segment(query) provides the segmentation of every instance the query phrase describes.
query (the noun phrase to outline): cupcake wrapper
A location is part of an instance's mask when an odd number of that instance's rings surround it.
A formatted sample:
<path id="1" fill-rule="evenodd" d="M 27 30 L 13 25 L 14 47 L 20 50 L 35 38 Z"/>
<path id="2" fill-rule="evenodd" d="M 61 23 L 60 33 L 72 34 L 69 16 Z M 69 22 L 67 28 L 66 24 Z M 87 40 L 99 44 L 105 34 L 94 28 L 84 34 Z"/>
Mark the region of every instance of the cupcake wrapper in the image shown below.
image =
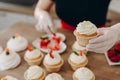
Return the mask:
<path id="1" fill-rule="evenodd" d="M 46 66 L 47 71 L 52 72 L 59 72 L 64 62 L 62 59 L 62 63 L 59 65 L 55 66 L 51 66 L 47 65 L 44 63 L 45 68 Z"/>
<path id="2" fill-rule="evenodd" d="M 28 60 L 25 56 L 24 58 L 25 60 L 30 66 L 35 65 L 40 65 L 42 61 L 43 58 L 43 54 L 42 57 L 40 59 L 34 60 Z"/>
<path id="3" fill-rule="evenodd" d="M 77 65 L 72 64 L 70 60 L 68 58 L 68 62 L 73 70 L 75 70 L 81 67 L 83 67 L 87 65 L 88 64 L 88 60 L 87 60 L 83 63 L 85 64 Z"/>

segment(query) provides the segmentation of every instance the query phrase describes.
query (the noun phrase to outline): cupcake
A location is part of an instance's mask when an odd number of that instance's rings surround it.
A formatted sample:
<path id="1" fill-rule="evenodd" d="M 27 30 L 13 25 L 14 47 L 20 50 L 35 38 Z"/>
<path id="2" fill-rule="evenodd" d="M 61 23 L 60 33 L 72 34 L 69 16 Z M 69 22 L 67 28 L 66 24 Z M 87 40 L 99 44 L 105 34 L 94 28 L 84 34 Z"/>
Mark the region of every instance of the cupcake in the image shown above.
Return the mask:
<path id="1" fill-rule="evenodd" d="M 88 60 L 85 54 L 84 55 L 82 51 L 78 52 L 73 51 L 75 52 L 71 53 L 71 54 L 68 59 L 68 61 L 73 70 L 75 70 L 81 67 L 83 67 L 87 65 L 88 64 Z"/>
<path id="2" fill-rule="evenodd" d="M 3 80 L 19 80 L 11 76 L 8 75 L 0 79 Z"/>
<path id="3" fill-rule="evenodd" d="M 25 71 L 24 76 L 25 80 L 44 80 L 45 76 L 45 72 L 41 67 L 37 66 L 32 66 L 30 67 Z"/>
<path id="4" fill-rule="evenodd" d="M 34 48 L 34 50 L 29 44 L 28 46 L 27 50 L 28 49 L 25 54 L 24 58 L 26 62 L 30 65 L 40 65 L 43 58 L 43 53 L 39 50 Z"/>
<path id="5" fill-rule="evenodd" d="M 44 59 L 43 63 L 47 70 L 47 71 L 52 72 L 58 72 L 62 66 L 64 62 L 60 55 L 56 53 L 52 53 L 52 51 L 49 51 L 51 52 L 47 54 Z"/>
<path id="6" fill-rule="evenodd" d="M 97 27 L 92 23 L 89 21 L 82 21 L 84 22 L 80 22 L 77 26 L 75 31 L 74 32 L 75 37 L 76 35 L 76 39 L 79 45 L 84 46 L 86 46 L 89 42 L 90 39 L 96 37 L 98 35 L 97 31 Z"/>
<path id="7" fill-rule="evenodd" d="M 85 67 L 84 67 L 77 69 L 73 74 L 73 80 L 95 80 L 95 77 L 93 72 L 89 69 Z"/>
<path id="8" fill-rule="evenodd" d="M 48 75 L 47 76 L 45 79 L 46 80 L 64 80 L 60 74 L 56 73 L 52 73 Z"/>
<path id="9" fill-rule="evenodd" d="M 3 49 L 0 45 L 0 53 L 2 53 Z"/>
<path id="10" fill-rule="evenodd" d="M 78 51 L 83 51 L 84 54 L 87 54 L 88 50 L 87 52 L 86 47 L 80 46 L 76 40 L 72 46 L 73 51 L 80 52 Z"/>
<path id="11" fill-rule="evenodd" d="M 14 36 L 8 40 L 7 45 L 7 46 L 10 50 L 18 52 L 21 51 L 25 50 L 27 48 L 28 42 L 25 38 L 16 33 L 15 36 Z"/>
<path id="12" fill-rule="evenodd" d="M 12 51 L 7 48 L 0 54 L 0 71 L 2 71 L 15 68 L 16 67 L 20 64 L 21 60 L 19 55 L 13 51 Z"/>

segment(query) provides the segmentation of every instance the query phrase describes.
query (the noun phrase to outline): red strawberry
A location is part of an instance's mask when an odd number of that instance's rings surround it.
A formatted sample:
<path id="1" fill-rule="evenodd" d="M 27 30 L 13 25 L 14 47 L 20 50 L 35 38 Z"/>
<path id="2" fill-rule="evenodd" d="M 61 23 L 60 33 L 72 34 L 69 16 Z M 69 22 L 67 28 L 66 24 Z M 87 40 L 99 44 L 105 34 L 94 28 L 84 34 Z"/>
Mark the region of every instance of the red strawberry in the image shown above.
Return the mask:
<path id="1" fill-rule="evenodd" d="M 115 45 L 115 50 L 120 51 L 120 43 L 119 43 Z"/>
<path id="2" fill-rule="evenodd" d="M 82 50 L 81 52 L 80 50 L 79 55 L 82 56 L 83 54 Z"/>
<path id="3" fill-rule="evenodd" d="M 52 51 L 51 49 L 50 53 L 49 53 L 51 58 L 54 58 L 54 56 L 52 52 Z"/>
<path id="4" fill-rule="evenodd" d="M 119 62 L 120 58 L 119 60 L 118 56 L 114 56 L 109 59 L 113 62 Z"/>
<path id="5" fill-rule="evenodd" d="M 109 50 L 107 55 L 108 55 L 109 58 L 113 57 L 114 55 L 115 57 L 115 51 L 113 50 Z"/>
<path id="6" fill-rule="evenodd" d="M 120 54 L 118 54 L 118 57 L 120 61 Z"/>
<path id="7" fill-rule="evenodd" d="M 53 36 L 53 41 L 54 39 L 55 43 L 60 43 L 61 39 L 61 37 Z"/>
<path id="8" fill-rule="evenodd" d="M 32 47 L 29 45 L 28 44 L 27 49 L 30 51 L 32 51 Z"/>
<path id="9" fill-rule="evenodd" d="M 40 40 L 40 47 L 43 48 L 47 48 L 47 46 L 50 41 L 49 39 L 44 39 L 46 40 Z"/>

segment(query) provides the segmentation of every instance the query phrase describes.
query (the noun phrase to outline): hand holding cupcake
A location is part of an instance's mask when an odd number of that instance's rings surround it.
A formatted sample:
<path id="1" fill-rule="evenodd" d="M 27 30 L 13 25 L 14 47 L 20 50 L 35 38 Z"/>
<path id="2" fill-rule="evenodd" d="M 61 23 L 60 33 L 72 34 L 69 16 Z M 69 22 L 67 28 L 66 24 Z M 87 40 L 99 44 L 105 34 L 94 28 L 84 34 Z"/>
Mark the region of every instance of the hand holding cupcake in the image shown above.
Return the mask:
<path id="1" fill-rule="evenodd" d="M 82 21 L 84 22 L 80 22 L 77 26 L 75 31 L 74 32 L 75 37 L 76 35 L 76 39 L 79 45 L 84 46 L 86 46 L 89 42 L 90 39 L 96 37 L 98 35 L 97 31 L 97 27 L 92 23 L 89 21 Z"/>

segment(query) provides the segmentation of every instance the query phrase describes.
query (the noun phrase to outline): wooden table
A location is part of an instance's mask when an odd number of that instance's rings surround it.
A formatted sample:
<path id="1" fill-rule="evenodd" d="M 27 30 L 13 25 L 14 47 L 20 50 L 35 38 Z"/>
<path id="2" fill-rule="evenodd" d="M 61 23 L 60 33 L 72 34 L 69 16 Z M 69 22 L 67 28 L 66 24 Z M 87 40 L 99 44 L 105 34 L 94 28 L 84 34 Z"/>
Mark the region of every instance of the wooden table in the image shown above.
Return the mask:
<path id="1" fill-rule="evenodd" d="M 86 66 L 89 68 L 93 71 L 96 77 L 96 80 L 120 80 L 120 66 L 109 66 L 104 55 L 95 53 L 89 52 L 87 56 L 89 61 L 88 65 Z M 0 33 L 0 43 L 4 48 L 6 47 L 6 43 L 10 37 L 12 37 L 16 32 L 23 36 L 27 38 L 30 44 L 37 38 L 41 35 L 40 33 L 35 30 L 34 25 L 34 24 L 19 22 L 21 23 L 16 23 L 15 25 Z M 67 44 L 67 50 L 61 55 L 62 57 L 65 61 L 64 65 L 59 73 L 66 79 L 64 80 L 72 80 L 72 75 L 74 71 L 72 70 L 67 61 L 68 57 L 72 51 L 71 47 L 73 43 L 75 40 L 75 36 L 74 36 L 72 31 L 66 30 L 61 30 L 63 29 L 59 30 L 59 32 L 63 33 L 63 35 L 64 33 L 67 39 L 65 43 Z M 22 59 L 21 63 L 18 67 L 14 69 L 1 72 L 0 73 L 0 78 L 6 75 L 11 75 L 19 79 L 20 80 L 24 80 L 23 74 L 24 76 L 24 71 L 29 67 L 27 63 L 25 62 L 23 58 L 25 51 L 19 53 Z M 43 64 L 42 67 L 44 68 Z"/>

